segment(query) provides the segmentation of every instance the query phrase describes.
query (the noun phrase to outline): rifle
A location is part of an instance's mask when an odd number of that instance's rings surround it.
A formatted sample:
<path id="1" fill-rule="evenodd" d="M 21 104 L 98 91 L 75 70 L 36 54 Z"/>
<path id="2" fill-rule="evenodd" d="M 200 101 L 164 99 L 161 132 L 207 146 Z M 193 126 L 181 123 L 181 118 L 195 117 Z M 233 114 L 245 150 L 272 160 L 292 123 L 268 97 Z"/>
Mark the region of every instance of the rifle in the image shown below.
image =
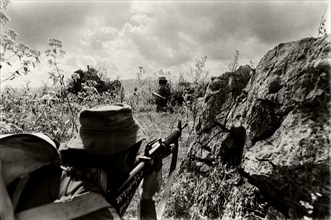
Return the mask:
<path id="1" fill-rule="evenodd" d="M 165 100 L 167 99 L 163 96 L 162 96 L 159 94 L 155 92 L 154 92 L 151 94 L 158 98 Z"/>
<path id="2" fill-rule="evenodd" d="M 145 149 L 144 156 L 138 157 L 138 163 L 132 170 L 129 174 L 129 176 L 121 186 L 114 192 L 105 196 L 109 203 L 110 202 L 121 216 L 123 216 L 133 197 L 136 191 L 139 186 L 145 175 L 154 170 L 159 171 L 162 166 L 162 160 L 172 154 L 172 160 L 169 172 L 168 184 L 167 185 L 171 184 L 173 176 L 173 171 L 175 170 L 176 166 L 178 151 L 178 140 L 181 136 L 182 131 L 187 125 L 182 126 L 180 120 L 178 123 L 177 129 L 164 139 L 155 139 L 151 141 L 146 145 Z M 162 213 L 165 207 L 166 200 L 160 204 L 158 215 L 162 215 Z M 168 193 L 164 192 L 164 196 Z M 169 186 L 168 190 L 171 188 Z"/>

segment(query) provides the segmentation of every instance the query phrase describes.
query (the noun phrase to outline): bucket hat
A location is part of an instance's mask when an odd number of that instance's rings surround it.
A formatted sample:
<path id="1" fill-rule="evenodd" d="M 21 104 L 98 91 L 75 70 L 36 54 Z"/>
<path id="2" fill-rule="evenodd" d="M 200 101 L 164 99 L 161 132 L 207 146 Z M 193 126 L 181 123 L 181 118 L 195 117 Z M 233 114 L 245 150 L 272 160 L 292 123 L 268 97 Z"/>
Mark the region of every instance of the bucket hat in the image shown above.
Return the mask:
<path id="1" fill-rule="evenodd" d="M 79 131 L 66 145 L 67 148 L 72 149 L 79 149 L 95 155 L 114 155 L 132 147 L 137 143 L 146 138 L 143 131 L 137 120 L 133 117 L 132 110 L 130 106 L 126 104 L 119 103 L 109 105 L 99 106 L 81 111 L 79 117 L 80 126 Z"/>

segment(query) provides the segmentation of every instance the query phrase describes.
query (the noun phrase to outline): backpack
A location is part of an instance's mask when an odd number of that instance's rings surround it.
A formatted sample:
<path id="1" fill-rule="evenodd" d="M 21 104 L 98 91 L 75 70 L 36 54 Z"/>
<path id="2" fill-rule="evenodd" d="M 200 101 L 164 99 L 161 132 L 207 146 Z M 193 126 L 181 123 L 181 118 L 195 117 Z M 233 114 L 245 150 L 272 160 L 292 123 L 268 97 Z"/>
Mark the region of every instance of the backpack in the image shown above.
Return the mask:
<path id="1" fill-rule="evenodd" d="M 102 208 L 109 207 L 109 203 L 102 197 L 98 194 L 90 193 L 73 198 L 69 201 L 61 202 L 57 202 L 58 198 L 62 171 L 60 165 L 60 156 L 58 152 L 59 143 L 42 133 L 23 133 L 19 134 L 0 135 L 0 180 L 4 183 L 12 204 L 15 215 L 15 219 L 21 220 L 50 219 L 54 220 L 73 219 L 87 214 Z M 4 197 L 0 194 L 0 207 L 4 202 Z"/>
<path id="2" fill-rule="evenodd" d="M 58 144 L 46 135 L 39 133 L 27 134 L 29 133 L 22 133 L 18 134 L 0 135 L 0 157 L 2 176 L 5 186 L 12 201 L 15 212 L 19 211 L 50 202 L 57 199 L 58 187 L 61 175 L 60 162 L 60 157 L 57 150 Z"/>

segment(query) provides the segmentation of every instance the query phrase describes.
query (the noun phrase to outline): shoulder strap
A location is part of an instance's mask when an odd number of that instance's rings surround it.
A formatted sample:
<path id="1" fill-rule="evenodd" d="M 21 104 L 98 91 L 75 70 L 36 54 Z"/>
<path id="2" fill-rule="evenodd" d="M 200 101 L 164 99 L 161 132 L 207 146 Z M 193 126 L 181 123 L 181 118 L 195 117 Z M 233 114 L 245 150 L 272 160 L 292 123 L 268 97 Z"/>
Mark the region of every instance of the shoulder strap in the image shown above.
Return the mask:
<path id="1" fill-rule="evenodd" d="M 115 210 L 100 194 L 91 192 L 72 198 L 72 200 L 63 202 L 56 202 L 40 206 L 30 209 L 21 212 L 16 215 L 16 220 L 30 220 L 41 219 L 62 220 L 66 220 L 78 218 L 98 210 L 105 208 L 114 209 L 114 212 L 112 212 L 114 219 L 120 219 Z"/>
<path id="2" fill-rule="evenodd" d="M 175 147 L 173 150 L 171 163 L 169 171 L 167 183 L 164 189 L 163 196 L 159 204 L 157 211 L 157 219 L 162 219 L 162 216 L 166 206 L 167 200 L 169 196 L 171 190 L 171 186 L 173 182 L 176 168 L 178 155 L 178 142 L 177 144 L 176 142 Z"/>

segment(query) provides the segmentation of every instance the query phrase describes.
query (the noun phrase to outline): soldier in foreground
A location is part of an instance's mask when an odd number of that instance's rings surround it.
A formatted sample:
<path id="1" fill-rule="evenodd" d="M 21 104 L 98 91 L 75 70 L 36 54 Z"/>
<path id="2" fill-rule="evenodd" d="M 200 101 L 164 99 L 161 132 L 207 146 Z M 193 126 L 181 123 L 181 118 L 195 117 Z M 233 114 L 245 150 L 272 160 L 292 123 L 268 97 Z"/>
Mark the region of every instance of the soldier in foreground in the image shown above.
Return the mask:
<path id="1" fill-rule="evenodd" d="M 129 175 L 129 171 L 134 167 L 137 153 L 144 138 L 144 135 L 138 123 L 133 116 L 131 108 L 123 104 L 115 104 L 107 106 L 102 106 L 82 111 L 79 116 L 80 124 L 80 129 L 78 134 L 66 144 L 61 145 L 59 151 L 60 151 L 63 168 L 60 184 L 55 184 L 50 187 L 44 187 L 44 195 L 48 195 L 51 191 L 58 190 L 58 199 L 55 201 L 49 201 L 45 200 L 36 206 L 21 204 L 30 208 L 17 214 L 14 208 L 10 203 L 11 197 L 5 193 L 1 193 L 0 204 L 0 216 L 2 220 L 24 219 L 91 219 L 95 220 L 102 219 L 122 219 L 117 210 L 108 201 L 107 196 L 112 194 Z M 140 205 L 140 219 L 156 219 L 156 215 L 153 196 L 159 189 L 160 185 L 157 180 L 157 176 L 155 170 L 145 174 L 142 190 Z M 4 191 L 5 187 L 3 183 L 8 181 L 0 175 L 0 192 Z M 27 198 L 27 202 L 34 201 Z M 39 179 L 41 183 L 43 179 Z M 34 190 L 40 190 L 40 188 Z"/>
<path id="2" fill-rule="evenodd" d="M 60 188 L 60 198 L 63 200 L 88 193 L 93 193 L 106 199 L 106 194 L 111 194 L 113 189 L 118 189 L 134 167 L 137 154 L 144 138 L 143 132 L 140 126 L 133 116 L 131 108 L 123 104 L 114 104 L 109 106 L 103 106 L 85 110 L 80 113 L 80 123 L 81 125 L 79 133 L 65 145 L 60 147 L 60 152 L 64 165 L 67 165 L 67 172 L 63 172 Z M 154 172 L 144 178 L 143 189 L 141 196 L 140 213 L 140 219 L 156 219 L 156 213 L 153 199 L 153 195 L 158 191 L 159 187 L 156 177 L 156 173 Z M 104 204 L 100 203 L 100 208 L 78 219 L 120 219 L 119 213 L 116 212 L 115 208 L 108 204 Z M 90 201 L 91 206 L 96 206 L 96 201 Z"/>

